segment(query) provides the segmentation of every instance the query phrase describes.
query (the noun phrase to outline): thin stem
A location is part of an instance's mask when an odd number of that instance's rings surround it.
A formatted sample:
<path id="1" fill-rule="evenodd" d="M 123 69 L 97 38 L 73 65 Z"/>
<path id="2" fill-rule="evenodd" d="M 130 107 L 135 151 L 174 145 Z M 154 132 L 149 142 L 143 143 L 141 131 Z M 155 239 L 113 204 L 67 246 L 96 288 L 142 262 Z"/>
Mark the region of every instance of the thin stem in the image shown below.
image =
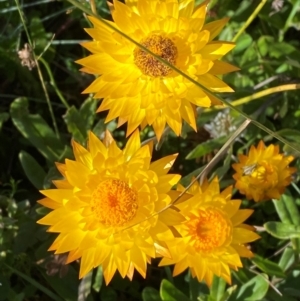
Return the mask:
<path id="1" fill-rule="evenodd" d="M 31 48 L 33 57 L 36 65 L 40 81 L 43 89 L 50 114 L 52 121 L 54 130 L 57 137 L 58 138 L 60 137 L 55 117 L 51 103 L 48 92 L 46 88 L 42 73 L 37 59 L 33 49 L 33 44 L 26 25 L 25 21 L 23 17 L 23 14 L 20 8 L 19 0 L 15 0 L 16 6 L 17 4 L 19 14 L 28 40 L 29 44 Z"/>
<path id="2" fill-rule="evenodd" d="M 43 89 L 50 114 L 52 121 L 53 125 L 56 135 L 57 138 L 60 138 L 60 136 L 57 125 L 53 110 L 50 99 L 47 89 L 45 85 L 44 79 L 39 65 L 38 61 L 35 59 L 38 72 L 38 73 L 41 83 Z M 33 57 L 35 58 L 35 56 Z"/>
<path id="3" fill-rule="evenodd" d="M 296 90 L 300 89 L 300 83 L 297 83 L 293 84 L 288 84 L 282 85 L 275 87 L 269 88 L 262 91 L 257 92 L 249 96 L 244 97 L 231 102 L 232 107 L 233 106 L 238 106 L 249 102 L 271 94 L 292 90 Z M 217 106 L 213 108 L 209 108 L 205 109 L 205 111 L 220 110 L 225 108 L 223 107 Z"/>
<path id="4" fill-rule="evenodd" d="M 61 92 L 57 86 L 55 81 L 51 70 L 48 63 L 41 57 L 40 56 L 39 60 L 44 66 L 47 72 L 50 79 L 50 83 L 53 87 L 57 95 L 61 101 L 65 106 L 68 110 L 70 107 L 67 101 L 64 97 Z"/>
<path id="5" fill-rule="evenodd" d="M 260 4 L 257 7 L 254 11 L 249 17 L 242 27 L 240 29 L 237 34 L 233 37 L 232 42 L 236 42 L 237 40 L 240 36 L 252 22 L 257 15 L 260 11 L 267 1 L 268 0 L 261 0 Z"/>
<path id="6" fill-rule="evenodd" d="M 172 204 L 175 204 L 180 198 L 199 178 L 201 183 L 203 180 L 207 175 L 207 174 L 211 169 L 219 160 L 227 150 L 228 148 L 232 143 L 247 127 L 251 122 L 251 120 L 246 119 L 240 126 L 231 136 L 229 139 L 222 147 L 213 158 L 204 168 L 199 174 L 185 189 L 173 202 Z"/>
<path id="7" fill-rule="evenodd" d="M 253 273 L 262 277 L 264 281 L 266 281 L 273 289 L 279 296 L 283 296 L 281 292 L 279 291 L 271 281 L 267 279 L 260 273 L 253 269 L 249 269 L 249 271 Z"/>
<path id="8" fill-rule="evenodd" d="M 23 17 L 23 13 L 20 8 L 20 5 L 18 0 L 15 0 L 16 4 L 21 20 L 22 23 L 27 37 L 29 43 L 32 49 L 33 47 L 32 41 L 27 28 L 25 21 Z"/>

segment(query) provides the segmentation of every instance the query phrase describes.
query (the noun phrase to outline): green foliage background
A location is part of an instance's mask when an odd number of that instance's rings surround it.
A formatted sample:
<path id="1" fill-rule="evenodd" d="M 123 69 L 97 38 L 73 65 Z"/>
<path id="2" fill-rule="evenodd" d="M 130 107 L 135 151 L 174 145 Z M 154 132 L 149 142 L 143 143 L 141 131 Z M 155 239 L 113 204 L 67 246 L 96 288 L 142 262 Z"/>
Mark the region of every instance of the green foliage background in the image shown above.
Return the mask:
<path id="1" fill-rule="evenodd" d="M 117 275 L 108 287 L 103 283 L 101 267 L 95 270 L 82 280 L 78 279 L 78 262 L 66 266 L 62 264 L 63 258 L 55 257 L 47 250 L 54 238 L 45 228 L 37 225 L 35 221 L 48 212 L 35 203 L 41 196 L 38 190 L 52 187 L 52 180 L 60 177 L 53 162 L 63 162 L 65 158 L 74 158 L 69 143 L 73 138 L 85 146 L 87 131 L 91 130 L 101 137 L 106 129 L 110 130 L 121 147 L 125 144 L 125 127 L 116 129 L 116 121 L 104 124 L 105 114 L 94 114 L 99 102 L 81 93 L 94 78 L 89 75 L 81 73 L 74 61 L 89 54 L 78 43 L 90 39 L 83 29 L 90 26 L 82 11 L 67 1 L 54 1 L 42 0 L 18 2 L 11 1 L 0 1 L 0 13 L 1 29 L 0 42 L 0 232 L 0 300 L 16 301 L 27 300 L 100 300 L 107 301 L 120 300 L 167 301 L 178 300 L 241 301 L 276 300 L 293 301 L 300 300 L 300 216 L 299 212 L 300 200 L 297 174 L 293 183 L 279 201 L 270 201 L 258 204 L 244 200 L 242 205 L 256 210 L 247 223 L 259 226 L 261 240 L 252 244 L 252 249 L 257 255 L 253 260 L 244 261 L 244 268 L 232 273 L 232 285 L 226 285 L 223 280 L 216 278 L 211 288 L 191 278 L 188 272 L 173 278 L 172 267 L 158 268 L 155 259 L 149 268 L 145 281 L 137 273 L 132 282 Z M 253 124 L 249 126 L 240 138 L 232 142 L 227 152 L 210 171 L 209 177 L 220 176 L 222 188 L 233 184 L 231 164 L 234 157 L 262 139 L 267 143 L 279 143 L 284 150 L 298 157 L 299 153 L 291 148 L 300 148 L 300 98 L 298 90 L 285 91 L 252 100 L 249 96 L 270 88 L 286 84 L 300 84 L 300 0 L 283 0 L 281 8 L 275 9 L 282 1 L 234 0 L 211 0 L 208 21 L 230 16 L 230 21 L 218 39 L 231 41 L 260 4 L 266 2 L 260 12 L 237 40 L 237 46 L 225 59 L 240 68 L 240 71 L 224 76 L 224 80 L 237 91 L 224 99 L 232 101 L 248 97 L 239 108 L 254 119 L 290 142 L 288 147 Z M 211 139 L 203 126 L 213 120 L 218 110 L 202 111 L 197 121 L 198 132 L 194 133 L 189 127 L 184 127 L 183 137 L 176 137 L 171 133 L 166 134 L 154 152 L 154 159 L 177 152 L 179 156 L 173 171 L 183 175 L 182 184 L 187 185 L 193 175 L 197 175 L 214 154 L 228 139 L 223 137 Z M 17 53 L 29 42 L 20 17 L 19 8 L 22 14 L 38 60 L 40 71 L 22 66 Z M 103 18 L 111 19 L 106 1 L 98 0 L 96 4 L 98 12 Z M 237 111 L 231 110 L 232 121 L 237 127 L 245 120 Z M 150 127 L 142 132 L 142 140 L 150 139 L 154 136 Z M 89 8 L 89 3 L 82 0 L 81 4 Z M 244 198 L 236 192 L 234 198 Z M 298 158 L 294 164 L 299 168 Z"/>

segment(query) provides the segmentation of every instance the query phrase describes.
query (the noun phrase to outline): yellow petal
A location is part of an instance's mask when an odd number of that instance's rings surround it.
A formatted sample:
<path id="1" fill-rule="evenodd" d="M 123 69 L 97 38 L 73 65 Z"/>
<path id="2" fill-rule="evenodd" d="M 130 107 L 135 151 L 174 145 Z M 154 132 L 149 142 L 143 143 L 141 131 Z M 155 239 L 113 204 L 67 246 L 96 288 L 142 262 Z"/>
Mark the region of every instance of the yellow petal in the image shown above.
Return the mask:
<path id="1" fill-rule="evenodd" d="M 69 189 L 50 189 L 48 190 L 41 190 L 40 192 L 49 198 L 58 203 L 62 205 L 73 197 L 73 191 Z"/>
<path id="2" fill-rule="evenodd" d="M 210 37 L 209 41 L 212 41 L 221 31 L 227 22 L 228 22 L 229 18 L 223 18 L 223 19 L 215 21 L 208 23 L 203 26 L 202 30 L 208 30 L 210 33 Z"/>
<path id="3" fill-rule="evenodd" d="M 38 201 L 37 202 L 42 205 L 48 208 L 52 209 L 56 209 L 62 206 L 61 205 L 61 204 L 57 202 L 52 200 L 49 198 L 44 198 Z"/>
<path id="4" fill-rule="evenodd" d="M 241 69 L 237 67 L 222 61 L 216 60 L 213 65 L 211 69 L 208 72 L 213 75 L 220 75 L 236 71 L 240 70 Z"/>
<path id="5" fill-rule="evenodd" d="M 244 222 L 253 212 L 253 210 L 249 209 L 241 209 L 243 210 L 239 210 L 231 219 L 233 226 L 239 225 L 240 224 Z"/>
<path id="6" fill-rule="evenodd" d="M 173 165 L 178 155 L 179 154 L 173 154 L 160 159 L 151 163 L 151 167 L 150 165 L 151 170 L 155 171 L 155 173 L 159 176 L 161 176 L 167 174 L 170 169 Z"/>
<path id="7" fill-rule="evenodd" d="M 210 74 L 204 74 L 198 77 L 198 82 L 205 87 L 214 92 L 233 92 L 235 91 L 221 80 L 215 76 Z"/>
<path id="8" fill-rule="evenodd" d="M 79 144 L 72 140 L 72 145 L 74 154 L 76 161 L 78 161 L 82 163 L 87 167 L 90 169 L 92 169 L 92 159 L 90 153 L 83 147 Z"/>
<path id="9" fill-rule="evenodd" d="M 165 193 L 169 191 L 170 190 L 172 186 L 176 185 L 179 181 L 181 177 L 180 175 L 176 175 L 169 174 L 161 176 L 160 176 L 158 185 L 156 187 L 159 193 Z"/>
<path id="10" fill-rule="evenodd" d="M 80 280 L 82 278 L 92 270 L 93 266 L 95 252 L 95 248 L 91 248 L 91 249 L 84 250 L 82 254 L 80 267 L 79 276 Z"/>
<path id="11" fill-rule="evenodd" d="M 128 160 L 139 150 L 141 146 L 140 141 L 140 135 L 138 130 L 136 130 L 131 136 L 128 141 L 123 151 L 125 157 Z"/>
<path id="12" fill-rule="evenodd" d="M 215 60 L 219 59 L 222 57 L 235 47 L 235 43 L 216 41 L 212 41 L 214 42 L 211 42 L 202 48 L 200 52 L 201 54 L 204 59 Z"/>
<path id="13" fill-rule="evenodd" d="M 233 244 L 242 244 L 251 242 L 256 240 L 260 238 L 260 236 L 254 232 L 246 229 L 240 228 L 234 228 L 233 233 Z"/>

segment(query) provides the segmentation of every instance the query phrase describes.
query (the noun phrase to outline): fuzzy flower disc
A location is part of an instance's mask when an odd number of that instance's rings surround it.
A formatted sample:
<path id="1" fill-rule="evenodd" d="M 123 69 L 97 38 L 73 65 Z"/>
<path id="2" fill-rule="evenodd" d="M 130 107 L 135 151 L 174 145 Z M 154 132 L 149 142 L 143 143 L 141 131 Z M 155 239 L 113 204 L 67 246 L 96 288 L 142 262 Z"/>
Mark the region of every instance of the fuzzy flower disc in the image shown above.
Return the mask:
<path id="1" fill-rule="evenodd" d="M 279 199 L 284 192 L 286 186 L 290 184 L 292 180 L 292 174 L 297 170 L 293 167 L 289 167 L 289 164 L 294 160 L 294 156 L 285 156 L 279 153 L 279 147 L 272 144 L 267 147 L 264 145 L 263 141 L 260 141 L 257 147 L 251 146 L 250 150 L 248 155 L 239 155 L 239 162 L 232 165 L 233 169 L 237 172 L 232 176 L 236 181 L 235 187 L 239 189 L 240 193 L 245 194 L 247 199 L 252 199 L 256 202 L 269 199 Z"/>
<path id="2" fill-rule="evenodd" d="M 173 223 L 180 223 L 184 218 L 174 210 L 165 210 L 159 214 L 155 214 L 169 205 L 173 201 L 169 191 L 179 180 L 181 176 L 174 174 L 167 174 L 177 155 L 168 156 L 151 163 L 151 145 L 145 145 L 141 147 L 138 130 L 130 138 L 123 150 L 119 149 L 116 143 L 111 136 L 104 145 L 93 133 L 89 134 L 88 148 L 86 149 L 73 141 L 73 148 L 75 160 L 66 160 L 64 164 L 56 164 L 64 179 L 55 181 L 56 189 L 42 190 L 41 193 L 47 197 L 38 202 L 44 206 L 53 210 L 37 223 L 49 226 L 48 232 L 54 232 L 59 234 L 49 249 L 57 254 L 68 253 L 68 263 L 80 258 L 80 278 L 85 276 L 91 269 L 102 265 L 105 282 L 109 283 L 117 269 L 122 277 L 128 276 L 131 280 L 135 269 L 144 277 L 146 276 L 147 263 L 153 258 L 164 255 L 168 256 L 168 250 L 162 238 L 172 238 L 173 234 L 169 227 Z"/>
<path id="3" fill-rule="evenodd" d="M 260 237 L 254 232 L 254 228 L 242 223 L 252 214 L 253 210 L 245 209 L 239 209 L 241 202 L 240 200 L 231 200 L 231 194 L 232 186 L 220 192 L 218 179 L 216 178 L 209 184 L 206 180 L 201 186 L 196 182 L 188 191 L 190 196 L 186 195 L 187 200 L 175 205 L 180 212 L 187 220 L 175 226 L 174 227 L 181 237 L 176 237 L 166 242 L 169 248 L 172 258 L 164 257 L 160 263 L 160 265 L 176 264 L 173 271 L 174 277 L 189 267 L 193 277 L 197 277 L 199 281 L 205 280 L 209 286 L 212 284 L 213 276 L 216 275 L 231 283 L 231 278 L 230 269 L 236 270 L 243 265 L 239 257 L 253 257 L 252 253 L 247 247 L 248 243 Z M 178 189 L 182 191 L 183 187 Z"/>
<path id="4" fill-rule="evenodd" d="M 136 214 L 138 209 L 138 195 L 136 191 L 130 188 L 128 184 L 124 181 L 115 179 L 111 179 L 103 181 L 99 184 L 92 194 L 91 202 L 91 206 L 92 210 L 95 214 L 101 223 L 105 225 L 114 226 L 121 226 L 132 220 Z"/>
<path id="5" fill-rule="evenodd" d="M 211 208 L 206 210 L 199 210 L 197 215 L 196 215 L 187 222 L 186 225 L 189 229 L 189 234 L 194 240 L 194 247 L 196 251 L 201 252 L 209 252 L 223 245 L 230 236 L 231 238 L 231 229 L 232 227 L 230 223 L 223 214 L 219 211 L 215 209 Z"/>
<path id="6" fill-rule="evenodd" d="M 203 90 L 167 65 L 114 30 L 119 30 L 169 64 L 175 67 L 212 92 L 230 92 L 234 91 L 217 76 L 238 70 L 238 68 L 219 60 L 234 47 L 235 43 L 214 40 L 227 22 L 227 18 L 205 24 L 207 1 L 195 8 L 195 0 L 125 0 L 125 4 L 115 0 L 111 8 L 113 21 L 104 22 L 93 17 L 88 17 L 95 28 L 85 29 L 94 40 L 81 44 L 93 54 L 87 57 L 76 61 L 83 66 L 82 71 L 99 76 L 94 81 L 83 93 L 93 93 L 95 98 L 103 99 L 98 111 L 109 111 L 106 122 L 119 118 L 119 126 L 127 122 L 127 135 L 131 134 L 138 126 L 142 128 L 151 124 L 159 140 L 167 123 L 177 136 L 181 133 L 183 119 L 196 131 L 196 106 L 205 107 L 220 103 L 218 99 L 209 92 Z"/>

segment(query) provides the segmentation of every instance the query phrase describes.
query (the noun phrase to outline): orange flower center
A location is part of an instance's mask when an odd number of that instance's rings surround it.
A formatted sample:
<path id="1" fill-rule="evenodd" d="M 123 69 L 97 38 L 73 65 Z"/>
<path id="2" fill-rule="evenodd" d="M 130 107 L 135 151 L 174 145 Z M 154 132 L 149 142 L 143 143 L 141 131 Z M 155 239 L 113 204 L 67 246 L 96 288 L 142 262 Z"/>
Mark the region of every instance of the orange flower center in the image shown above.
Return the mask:
<path id="1" fill-rule="evenodd" d="M 199 210 L 199 216 L 195 216 L 187 223 L 189 230 L 190 234 L 194 240 L 194 247 L 198 252 L 201 251 L 207 252 L 212 251 L 222 246 L 227 242 L 231 235 L 232 226 L 230 222 L 226 219 L 224 215 L 216 209 L 208 209 L 206 210 Z"/>
<path id="2" fill-rule="evenodd" d="M 121 226 L 130 221 L 134 218 L 138 209 L 138 199 L 137 192 L 131 188 L 130 188 L 128 184 L 121 180 L 115 179 L 111 179 L 103 181 L 99 184 L 92 194 L 91 207 L 97 218 L 100 222 L 107 226 Z"/>
<path id="3" fill-rule="evenodd" d="M 169 75 L 173 70 L 167 66 L 163 63 L 159 61 L 152 55 L 137 47 L 134 51 L 134 61 L 137 67 L 141 70 L 143 74 L 153 77 L 163 77 Z M 152 52 L 168 62 L 173 65 L 175 65 L 178 52 L 176 47 L 174 43 L 171 39 L 154 34 L 140 42 L 141 44 Z"/>

